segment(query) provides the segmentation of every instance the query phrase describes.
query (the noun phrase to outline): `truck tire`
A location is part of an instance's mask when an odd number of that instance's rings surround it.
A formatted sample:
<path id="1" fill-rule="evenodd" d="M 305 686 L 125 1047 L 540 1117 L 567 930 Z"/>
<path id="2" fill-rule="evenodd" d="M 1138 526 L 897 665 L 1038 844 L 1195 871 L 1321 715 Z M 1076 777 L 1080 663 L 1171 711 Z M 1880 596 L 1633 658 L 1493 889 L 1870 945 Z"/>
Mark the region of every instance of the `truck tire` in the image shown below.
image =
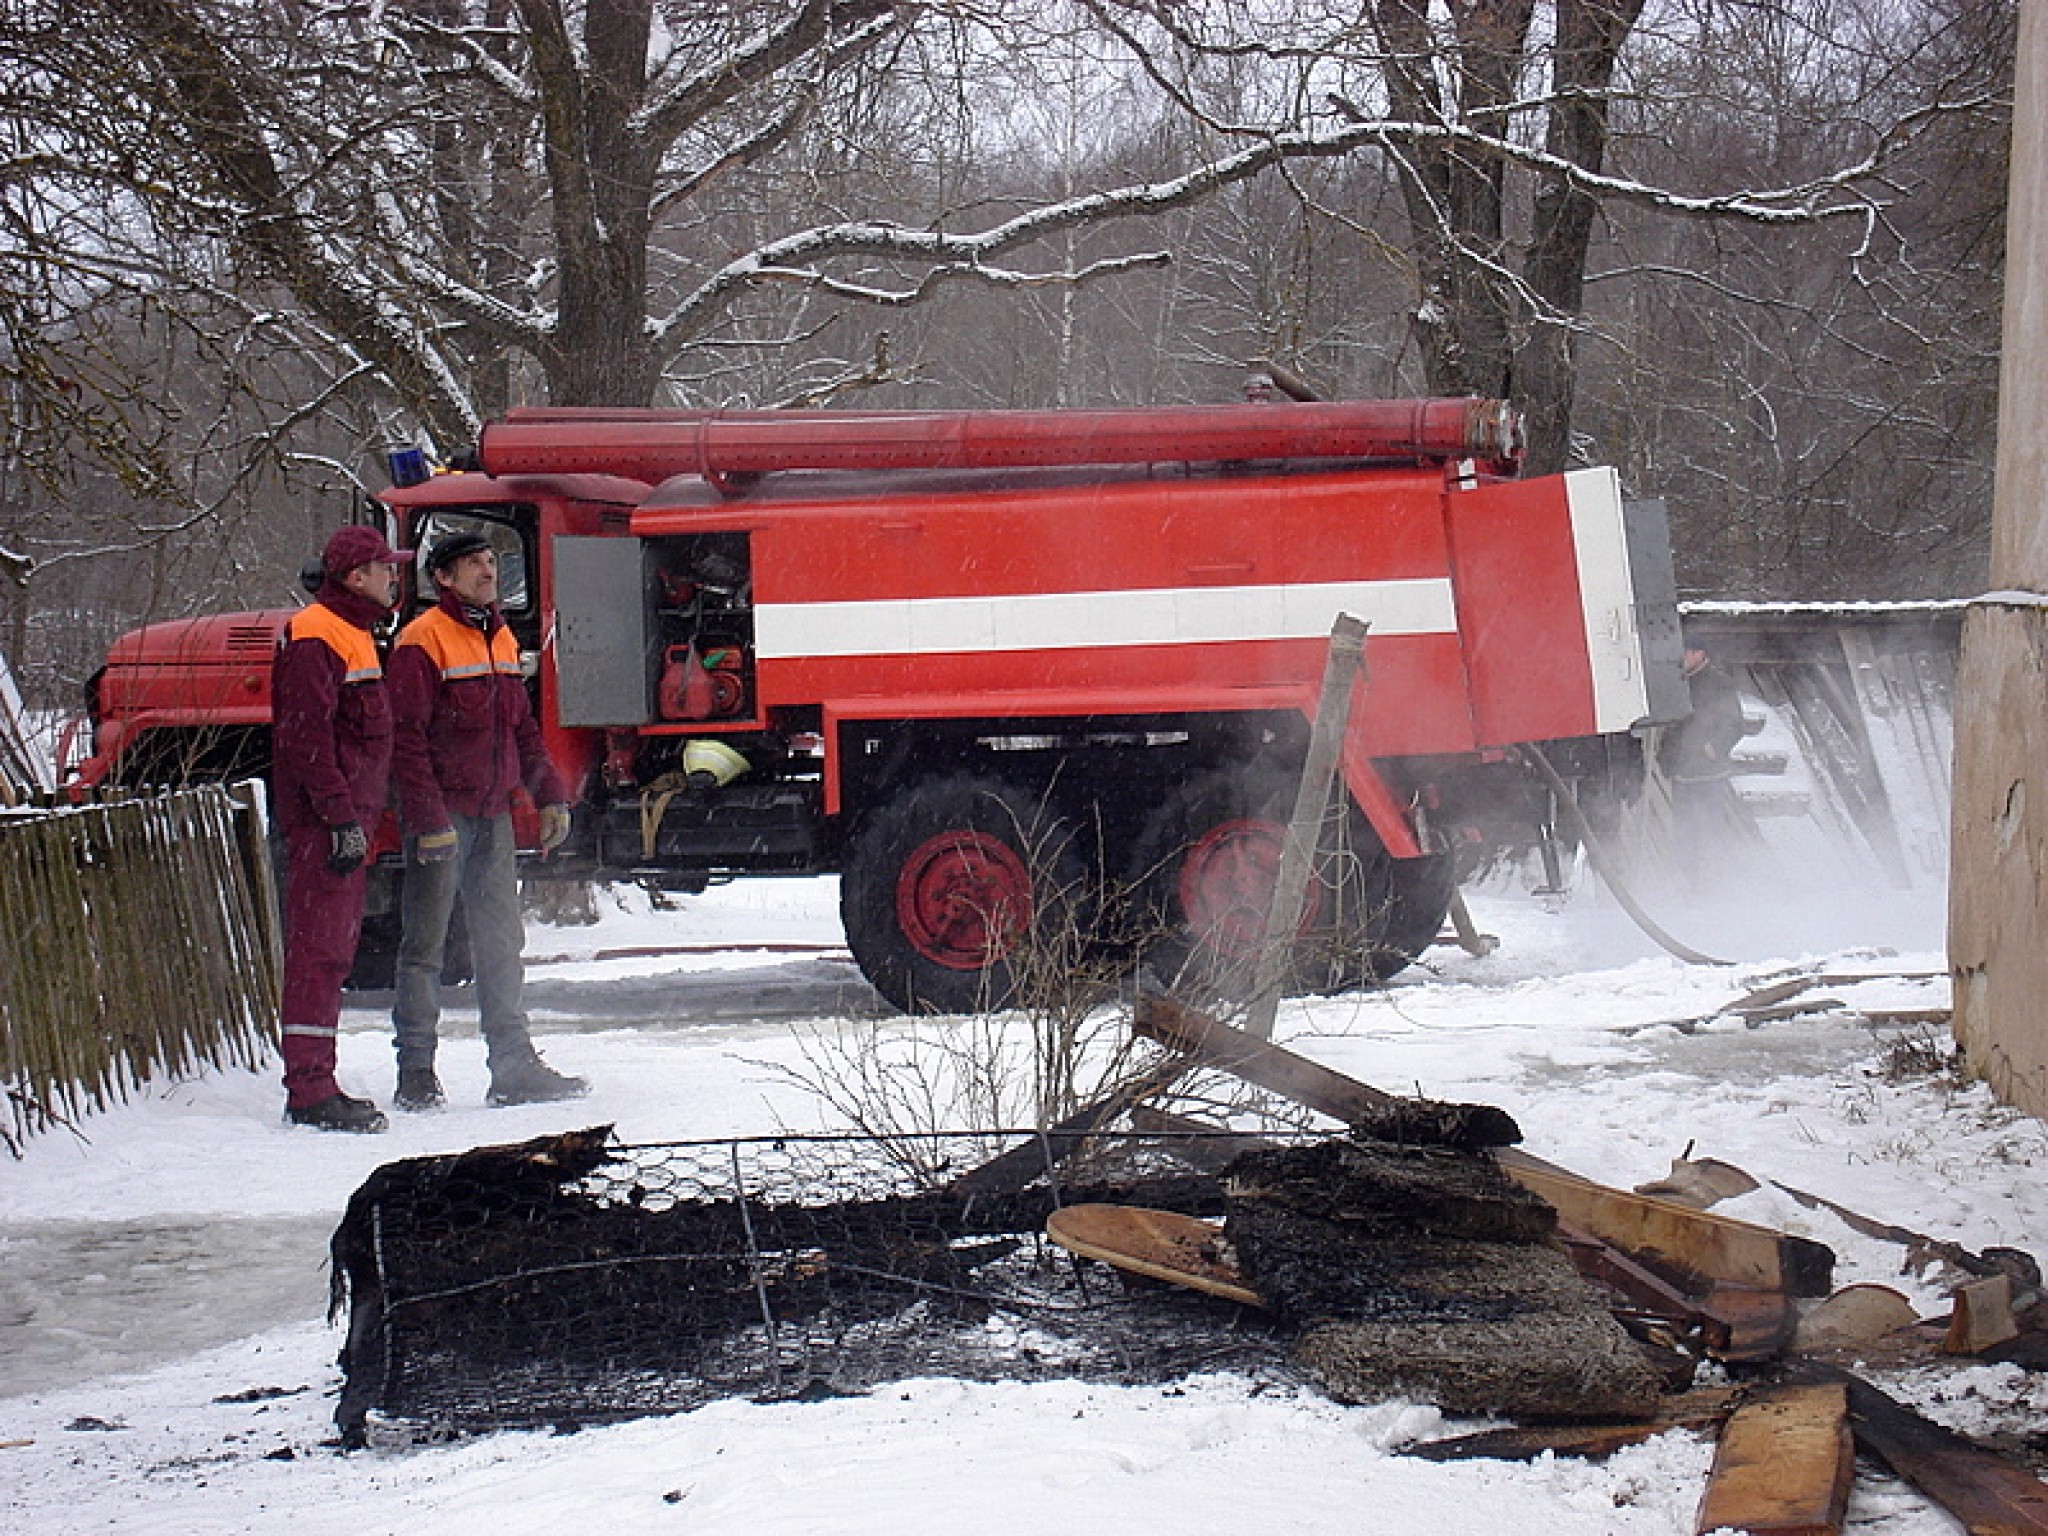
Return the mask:
<path id="1" fill-rule="evenodd" d="M 1137 894 L 1143 963 L 1156 977 L 1190 999 L 1247 998 L 1252 988 L 1296 787 L 1283 773 L 1206 773 L 1167 797 L 1136 840 L 1128 884 Z M 1315 859 L 1283 985 L 1290 994 L 1344 991 L 1398 973 L 1436 937 L 1453 889 L 1447 855 L 1402 862 L 1390 858 L 1361 812 L 1353 806 L 1338 837 L 1327 830 Z"/>
<path id="2" fill-rule="evenodd" d="M 962 775 L 924 781 L 908 788 L 868 817 L 856 831 L 842 876 L 841 911 L 850 950 L 867 979 L 886 1000 L 904 1012 L 959 1013 L 1008 1007 L 1019 1001 L 1035 944 L 1078 917 L 1082 861 L 1072 823 L 1043 807 L 1025 792 L 996 780 Z"/>

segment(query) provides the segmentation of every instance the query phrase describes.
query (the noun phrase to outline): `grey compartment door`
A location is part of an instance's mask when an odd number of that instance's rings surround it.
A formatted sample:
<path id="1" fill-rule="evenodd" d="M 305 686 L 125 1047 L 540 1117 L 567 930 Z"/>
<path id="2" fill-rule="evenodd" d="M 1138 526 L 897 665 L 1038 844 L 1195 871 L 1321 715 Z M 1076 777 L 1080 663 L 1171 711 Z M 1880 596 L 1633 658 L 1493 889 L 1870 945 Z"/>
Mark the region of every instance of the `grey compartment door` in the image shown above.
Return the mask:
<path id="1" fill-rule="evenodd" d="M 552 541 L 558 719 L 568 727 L 642 726 L 652 718 L 652 658 L 644 545 L 638 538 L 558 536 Z"/>

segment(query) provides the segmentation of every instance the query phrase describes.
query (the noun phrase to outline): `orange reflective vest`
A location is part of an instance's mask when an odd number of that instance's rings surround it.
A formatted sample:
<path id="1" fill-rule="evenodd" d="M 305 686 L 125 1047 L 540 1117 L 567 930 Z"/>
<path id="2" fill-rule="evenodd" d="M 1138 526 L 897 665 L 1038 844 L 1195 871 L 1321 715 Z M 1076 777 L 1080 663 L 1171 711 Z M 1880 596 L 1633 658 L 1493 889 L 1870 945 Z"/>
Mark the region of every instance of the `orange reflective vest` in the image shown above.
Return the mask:
<path id="1" fill-rule="evenodd" d="M 482 631 L 438 606 L 421 614 L 404 628 L 396 642 L 401 646 L 417 646 L 431 658 L 444 683 L 496 673 L 520 676 L 520 651 L 518 641 L 507 626 L 499 625 L 488 638 Z"/>
<path id="2" fill-rule="evenodd" d="M 392 718 L 385 675 L 369 625 L 382 611 L 380 604 L 344 591 L 326 594 L 287 619 L 271 678 L 272 774 L 275 813 L 280 827 L 338 826 L 354 820 L 372 829 L 386 802 L 392 751 Z"/>
<path id="3" fill-rule="evenodd" d="M 323 603 L 315 602 L 300 610 L 288 621 L 285 630 L 285 643 L 318 638 L 338 656 L 344 669 L 341 681 L 344 686 L 378 680 L 383 675 L 374 637 L 370 632 L 347 620 Z"/>

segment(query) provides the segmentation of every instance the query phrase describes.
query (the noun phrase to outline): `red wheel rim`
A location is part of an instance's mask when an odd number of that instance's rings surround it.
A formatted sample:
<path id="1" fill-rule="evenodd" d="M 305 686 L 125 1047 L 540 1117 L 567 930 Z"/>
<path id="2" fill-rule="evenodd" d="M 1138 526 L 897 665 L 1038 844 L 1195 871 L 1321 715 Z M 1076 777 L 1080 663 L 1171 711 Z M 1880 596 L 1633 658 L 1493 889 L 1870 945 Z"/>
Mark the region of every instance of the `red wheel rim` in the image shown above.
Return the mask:
<path id="1" fill-rule="evenodd" d="M 1231 960 L 1251 959 L 1263 944 L 1286 833 L 1284 825 L 1262 818 L 1240 818 L 1215 825 L 1189 847 L 1176 880 L 1180 905 L 1193 939 L 1213 952 Z M 1297 931 L 1306 932 L 1319 916 L 1322 896 L 1316 881 L 1309 882 Z"/>
<path id="2" fill-rule="evenodd" d="M 979 970 L 1000 959 L 1028 927 L 1033 913 L 1030 871 L 1015 850 L 997 837 L 969 830 L 951 830 L 928 839 L 906 858 L 896 885 L 896 907 L 900 929 L 921 958 L 951 970 Z"/>

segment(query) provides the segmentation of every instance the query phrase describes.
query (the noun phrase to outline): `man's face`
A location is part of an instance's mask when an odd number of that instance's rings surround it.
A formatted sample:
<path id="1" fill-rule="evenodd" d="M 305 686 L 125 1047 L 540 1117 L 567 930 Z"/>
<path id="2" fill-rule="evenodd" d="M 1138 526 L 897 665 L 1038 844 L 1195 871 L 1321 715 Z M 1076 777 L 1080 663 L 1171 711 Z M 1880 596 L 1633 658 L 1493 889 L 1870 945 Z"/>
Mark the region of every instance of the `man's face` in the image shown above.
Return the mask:
<path id="1" fill-rule="evenodd" d="M 399 588 L 399 568 L 397 562 L 373 561 L 354 567 L 343 579 L 343 587 L 388 609 L 395 604 Z"/>
<path id="2" fill-rule="evenodd" d="M 488 550 L 480 550 L 462 557 L 437 573 L 436 578 L 443 587 L 454 592 L 462 602 L 473 607 L 488 607 L 498 600 L 498 572 L 496 554 Z"/>

